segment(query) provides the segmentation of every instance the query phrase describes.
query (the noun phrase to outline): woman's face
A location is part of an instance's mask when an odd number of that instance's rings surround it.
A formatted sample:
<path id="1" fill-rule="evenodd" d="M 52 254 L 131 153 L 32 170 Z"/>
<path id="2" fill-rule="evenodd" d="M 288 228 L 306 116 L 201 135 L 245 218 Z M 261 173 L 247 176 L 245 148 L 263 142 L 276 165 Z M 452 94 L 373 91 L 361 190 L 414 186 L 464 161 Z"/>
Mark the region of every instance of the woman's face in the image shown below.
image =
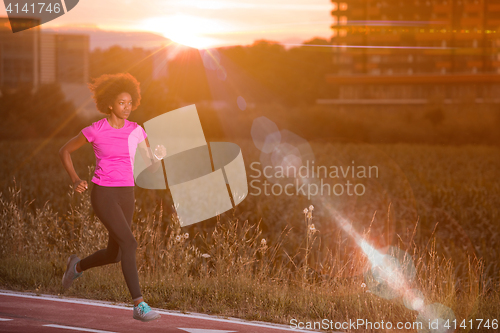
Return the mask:
<path id="1" fill-rule="evenodd" d="M 111 112 L 115 114 L 118 118 L 127 119 L 130 114 L 132 110 L 132 99 L 130 94 L 126 92 L 122 92 L 124 93 L 119 94 L 116 98 L 113 105 L 110 105 L 111 108 Z"/>

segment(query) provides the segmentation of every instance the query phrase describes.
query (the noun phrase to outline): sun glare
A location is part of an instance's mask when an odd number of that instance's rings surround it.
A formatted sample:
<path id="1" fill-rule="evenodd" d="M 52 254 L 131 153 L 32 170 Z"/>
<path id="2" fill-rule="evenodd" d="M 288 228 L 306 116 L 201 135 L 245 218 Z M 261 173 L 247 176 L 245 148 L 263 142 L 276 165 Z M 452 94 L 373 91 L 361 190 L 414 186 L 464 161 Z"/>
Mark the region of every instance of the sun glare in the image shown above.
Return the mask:
<path id="1" fill-rule="evenodd" d="M 223 26 L 218 21 L 209 19 L 196 17 L 182 14 L 178 14 L 171 16 L 150 18 L 142 21 L 138 28 L 143 30 L 160 33 L 167 38 L 177 43 L 198 49 L 202 49 L 216 46 L 221 43 L 221 40 L 207 36 L 207 35 L 221 32 L 228 28 Z"/>

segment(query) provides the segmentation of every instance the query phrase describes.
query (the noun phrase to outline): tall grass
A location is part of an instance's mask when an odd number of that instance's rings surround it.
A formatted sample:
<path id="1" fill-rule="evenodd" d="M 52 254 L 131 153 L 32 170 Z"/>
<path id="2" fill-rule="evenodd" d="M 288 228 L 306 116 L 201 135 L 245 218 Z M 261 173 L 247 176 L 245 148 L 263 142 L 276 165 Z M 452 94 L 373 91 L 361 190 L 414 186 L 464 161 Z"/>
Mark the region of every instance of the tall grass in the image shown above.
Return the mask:
<path id="1" fill-rule="evenodd" d="M 357 255 L 343 258 L 344 264 L 338 259 L 342 251 L 341 245 L 328 249 L 330 255 L 321 269 L 310 265 L 308 260 L 315 234 L 320 232 L 314 228 L 312 209 L 305 210 L 305 224 L 302 229 L 306 248 L 300 248 L 294 253 L 286 253 L 282 246 L 287 240 L 288 231 L 284 229 L 278 241 L 272 244 L 263 238 L 260 225 L 228 219 L 224 221 L 219 218 L 213 231 L 199 234 L 195 237 L 181 230 L 177 216 L 173 214 L 163 224 L 161 204 L 145 218 L 134 221 L 133 233 L 139 244 L 137 259 L 143 293 L 148 302 L 155 306 L 186 311 L 197 311 L 288 324 L 292 318 L 303 321 L 319 321 L 325 318 L 336 321 L 361 318 L 372 321 L 415 322 L 417 313 L 404 307 L 401 297 L 390 301 L 369 293 L 361 278 L 352 274 L 355 270 L 367 269 L 367 260 Z M 108 234 L 96 217 L 89 213 L 88 196 L 78 201 L 71 200 L 68 220 L 64 221 L 48 205 L 34 211 L 29 208 L 32 203 L 23 199 L 22 191 L 14 185 L 6 196 L 0 195 L 0 208 L 2 223 L 0 227 L 0 282 L 3 288 L 62 294 L 60 280 L 64 270 L 64 259 L 71 253 L 90 253 L 105 246 Z M 412 286 L 422 291 L 429 303 L 440 303 L 453 309 L 457 319 L 497 318 L 500 311 L 498 290 L 488 289 L 484 282 L 484 271 L 481 260 L 470 258 L 466 261 L 468 275 L 460 277 L 455 274 L 455 263 L 449 258 L 444 258 L 437 253 L 435 240 L 426 248 L 422 248 L 412 241 L 404 250 L 413 255 L 418 277 Z M 130 298 L 117 263 L 109 266 L 88 270 L 66 294 L 76 296 L 127 302 Z"/>
<path id="2" fill-rule="evenodd" d="M 370 292 L 363 275 L 369 268 L 368 260 L 339 227 L 335 227 L 324 208 L 316 205 L 312 211 L 309 202 L 301 198 L 266 197 L 262 202 L 249 197 L 235 209 L 208 221 L 182 229 L 167 193 L 136 189 L 136 208 L 131 229 L 138 242 L 137 261 L 142 291 L 148 303 L 157 307 L 218 314 L 288 324 L 292 318 L 302 321 L 364 319 L 374 321 L 415 321 L 418 312 L 405 308 L 401 296 L 391 300 L 381 298 Z M 393 244 L 412 256 L 417 275 L 411 287 L 422 291 L 427 303 L 440 303 L 452 308 L 458 320 L 500 318 L 498 260 L 495 254 L 498 208 L 498 184 L 494 182 L 498 171 L 494 148 L 449 148 L 417 146 L 384 146 L 330 145 L 318 147 L 313 145 L 317 155 L 318 164 L 337 163 L 332 157 L 349 161 L 360 156 L 369 156 L 386 169 L 386 175 L 373 188 L 388 183 L 384 191 L 372 191 L 371 196 L 354 203 L 340 199 L 336 208 L 349 218 L 366 239 L 374 241 L 382 249 Z M 61 280 L 67 256 L 73 252 L 83 257 L 107 246 L 107 230 L 93 213 L 90 203 L 90 191 L 78 194 L 67 188 L 67 174 L 51 165 L 51 158 L 58 159 L 52 148 L 20 166 L 19 162 L 37 144 L 33 142 L 11 145 L 10 160 L 2 160 L 4 174 L 12 175 L 18 169 L 12 181 L 4 179 L 4 190 L 0 191 L 0 284 L 2 288 L 62 294 Z M 130 297 L 118 263 L 86 271 L 64 295 L 129 302 Z M 93 170 L 85 157 L 73 161 L 79 175 L 90 181 Z M 257 159 L 246 145 L 241 144 L 247 163 Z M 92 157 L 91 152 L 83 151 L 81 156 Z"/>

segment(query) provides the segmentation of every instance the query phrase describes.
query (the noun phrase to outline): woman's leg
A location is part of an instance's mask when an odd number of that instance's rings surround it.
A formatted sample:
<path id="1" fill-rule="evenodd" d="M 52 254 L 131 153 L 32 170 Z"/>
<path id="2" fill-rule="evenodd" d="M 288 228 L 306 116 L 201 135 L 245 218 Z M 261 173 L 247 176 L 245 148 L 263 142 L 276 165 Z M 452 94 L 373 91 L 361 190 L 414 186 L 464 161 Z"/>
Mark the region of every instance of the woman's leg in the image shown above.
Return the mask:
<path id="1" fill-rule="evenodd" d="M 94 185 L 91 195 L 91 201 L 95 214 L 105 226 L 109 233 L 108 249 L 100 250 L 81 261 L 80 266 L 83 270 L 112 262 L 117 262 L 121 260 L 122 271 L 126 281 L 129 290 L 133 299 L 140 299 L 142 296 L 140 289 L 136 263 L 135 253 L 137 248 L 137 243 L 131 231 L 131 224 L 133 213 L 135 208 L 133 187 L 106 187 Z"/>
<path id="2" fill-rule="evenodd" d="M 112 263 L 116 263 L 120 261 L 120 257 L 121 255 L 118 243 L 110 235 L 108 240 L 108 244 L 106 249 L 102 249 L 88 256 L 80 261 L 78 267 L 77 265 L 78 272 L 86 270 L 90 268 L 106 265 Z"/>
<path id="3" fill-rule="evenodd" d="M 100 250 L 89 256 L 83 259 L 78 263 L 77 270 L 79 272 L 86 270 L 90 268 L 96 267 L 113 263 L 117 263 L 121 261 L 121 251 L 118 244 L 114 238 L 110 234 L 108 240 L 108 244 L 106 249 Z M 130 229 L 135 208 L 135 197 L 133 203 L 130 199 L 130 195 L 123 196 L 124 192 L 118 201 L 121 208 L 129 225 Z"/>
<path id="4" fill-rule="evenodd" d="M 133 191 L 126 190 L 121 192 L 122 195 L 119 202 L 130 229 L 131 227 L 133 216 L 135 209 L 135 196 Z M 137 297 L 133 297 L 134 305 L 139 304 L 143 299 L 142 294 Z M 117 260 L 120 261 L 122 255 L 120 250 L 118 254 Z M 134 266 L 135 273 L 137 274 L 137 268 L 138 267 Z M 136 264 L 135 258 L 135 252 L 134 255 L 134 264 Z M 123 264 L 122 269 L 123 271 Z"/>

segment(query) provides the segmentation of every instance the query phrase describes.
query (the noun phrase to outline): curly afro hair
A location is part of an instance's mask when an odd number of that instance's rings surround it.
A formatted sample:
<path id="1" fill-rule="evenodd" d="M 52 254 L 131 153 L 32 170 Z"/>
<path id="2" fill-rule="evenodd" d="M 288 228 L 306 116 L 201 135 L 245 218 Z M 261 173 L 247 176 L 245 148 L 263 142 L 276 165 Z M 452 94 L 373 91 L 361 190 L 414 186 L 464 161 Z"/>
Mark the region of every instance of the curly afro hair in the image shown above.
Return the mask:
<path id="1" fill-rule="evenodd" d="M 118 95 L 124 92 L 129 93 L 132 99 L 132 110 L 135 110 L 140 104 L 141 97 L 140 92 L 140 84 L 135 77 L 128 73 L 120 73 L 116 74 L 106 74 L 102 75 L 96 79 L 93 79 L 93 82 L 88 84 L 89 89 L 93 92 L 92 96 L 96 104 L 98 111 L 104 114 L 111 114 L 111 110 L 109 109 L 109 105 L 113 105 L 115 100 Z"/>

